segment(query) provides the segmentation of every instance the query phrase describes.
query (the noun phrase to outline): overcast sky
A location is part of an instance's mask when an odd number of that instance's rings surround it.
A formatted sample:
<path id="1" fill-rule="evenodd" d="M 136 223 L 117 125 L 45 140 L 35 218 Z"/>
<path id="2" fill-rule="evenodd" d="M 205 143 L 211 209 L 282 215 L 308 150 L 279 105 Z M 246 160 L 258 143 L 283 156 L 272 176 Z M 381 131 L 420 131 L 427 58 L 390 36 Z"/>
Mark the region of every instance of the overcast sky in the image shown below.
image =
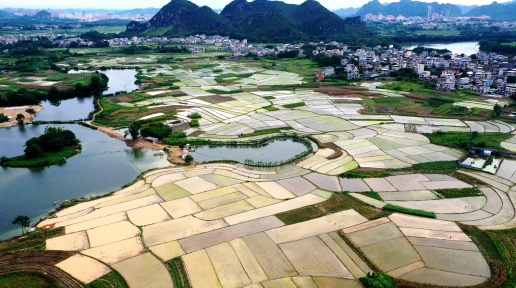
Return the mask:
<path id="1" fill-rule="evenodd" d="M 50 9 L 76 8 L 115 9 L 127 9 L 153 7 L 161 8 L 171 0 L 148 0 L 144 1 L 138 0 L 112 0 L 108 1 L 102 0 L 20 0 L 16 1 L 0 0 L 0 8 L 5 8 L 9 7 L 13 8 Z M 331 10 L 350 7 L 360 7 L 371 0 L 319 0 L 320 3 Z M 440 3 L 447 3 L 469 5 L 481 5 L 490 4 L 494 0 L 437 0 Z M 222 8 L 232 0 L 193 0 L 193 2 L 200 6 L 205 5 L 215 8 Z M 299 4 L 305 0 L 285 0 L 286 3 Z M 380 2 L 397 2 L 388 0 L 380 0 Z M 434 0 L 421 0 L 427 2 L 433 2 Z M 499 2 L 507 2 L 504 0 L 500 0 Z"/>

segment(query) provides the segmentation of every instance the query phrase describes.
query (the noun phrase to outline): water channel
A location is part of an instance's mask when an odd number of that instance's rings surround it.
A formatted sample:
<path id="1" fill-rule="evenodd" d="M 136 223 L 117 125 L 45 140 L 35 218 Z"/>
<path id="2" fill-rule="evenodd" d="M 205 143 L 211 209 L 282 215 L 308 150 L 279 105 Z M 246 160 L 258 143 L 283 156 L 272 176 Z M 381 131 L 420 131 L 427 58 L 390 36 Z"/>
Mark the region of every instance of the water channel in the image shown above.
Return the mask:
<path id="1" fill-rule="evenodd" d="M 103 194 L 120 189 L 124 185 L 135 179 L 141 172 L 154 168 L 170 166 L 165 158 L 155 157 L 153 151 L 128 148 L 124 142 L 111 138 L 101 132 L 77 125 L 58 125 L 74 132 L 82 144 L 82 152 L 68 160 L 64 164 L 38 169 L 14 168 L 0 168 L 0 239 L 4 239 L 20 234 L 20 227 L 12 226 L 11 221 L 18 215 L 26 215 L 31 217 L 33 223 L 53 209 L 52 202 Z M 36 120 L 74 120 L 87 117 L 89 112 L 93 110 L 92 96 L 87 98 L 65 100 L 60 102 L 59 106 L 54 106 L 47 102 L 42 103 L 44 110 L 37 115 Z M 24 144 L 30 138 L 39 136 L 47 125 L 29 125 L 23 128 L 17 127 L 0 129 L 0 156 L 12 157 L 23 154 Z M 101 72 L 107 74 L 110 79 L 108 93 L 124 90 L 134 90 L 136 86 L 134 85 L 136 70 L 111 70 Z"/>

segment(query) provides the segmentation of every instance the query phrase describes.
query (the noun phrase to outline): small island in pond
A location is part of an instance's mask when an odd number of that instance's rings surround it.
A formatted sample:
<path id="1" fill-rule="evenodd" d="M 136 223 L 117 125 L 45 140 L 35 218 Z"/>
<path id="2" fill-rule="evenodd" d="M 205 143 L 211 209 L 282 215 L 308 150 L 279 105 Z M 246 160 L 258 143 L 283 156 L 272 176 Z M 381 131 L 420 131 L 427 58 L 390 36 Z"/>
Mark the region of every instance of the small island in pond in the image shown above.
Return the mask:
<path id="1" fill-rule="evenodd" d="M 81 152 L 80 140 L 78 140 L 73 132 L 60 127 L 55 127 L 47 126 L 43 135 L 29 139 L 25 144 L 25 154 L 23 155 L 10 158 L 4 157 L 0 158 L 0 165 L 6 167 L 27 167 L 25 168 L 41 167 L 58 164 L 63 162 L 67 159 Z"/>

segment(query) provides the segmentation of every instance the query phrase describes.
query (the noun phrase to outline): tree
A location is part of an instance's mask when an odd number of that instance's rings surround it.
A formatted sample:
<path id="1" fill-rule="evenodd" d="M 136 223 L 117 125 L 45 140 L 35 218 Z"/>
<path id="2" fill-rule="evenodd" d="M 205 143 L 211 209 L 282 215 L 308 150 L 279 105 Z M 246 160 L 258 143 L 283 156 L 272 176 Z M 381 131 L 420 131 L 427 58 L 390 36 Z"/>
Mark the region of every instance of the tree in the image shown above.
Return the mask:
<path id="1" fill-rule="evenodd" d="M 124 134 L 124 135 L 126 138 L 129 134 L 134 141 L 140 137 L 140 131 L 142 127 L 142 123 L 139 121 L 135 121 L 130 125 L 128 129 Z"/>
<path id="2" fill-rule="evenodd" d="M 20 225 L 22 230 L 22 234 L 24 234 L 26 233 L 25 229 L 29 227 L 30 227 L 30 219 L 28 216 L 20 215 L 16 217 L 12 222 L 13 225 Z"/>
<path id="3" fill-rule="evenodd" d="M 506 82 L 512 84 L 516 83 L 516 76 L 507 76 L 507 78 Z"/>
<path id="4" fill-rule="evenodd" d="M 188 165 L 194 160 L 193 156 L 189 154 L 187 156 L 186 154 L 184 161 L 185 159 L 185 164 Z"/>
<path id="5" fill-rule="evenodd" d="M 502 106 L 498 105 L 500 104 L 495 104 L 494 108 L 493 109 L 493 113 L 492 117 L 495 118 L 500 117 L 502 114 Z"/>
<path id="6" fill-rule="evenodd" d="M 25 125 L 24 120 L 25 120 L 25 116 L 24 115 L 20 113 L 21 114 L 17 114 L 16 118 L 16 122 L 17 121 L 19 126 L 23 126 Z"/>
<path id="7" fill-rule="evenodd" d="M 43 151 L 42 147 L 38 144 L 32 144 L 28 146 L 27 146 L 25 150 L 24 151 L 26 157 L 30 159 L 32 159 L 40 157 L 43 155 Z"/>
<path id="8" fill-rule="evenodd" d="M 32 108 L 28 108 L 30 109 L 27 109 L 24 111 L 31 115 L 31 120 L 33 119 L 37 112 Z"/>

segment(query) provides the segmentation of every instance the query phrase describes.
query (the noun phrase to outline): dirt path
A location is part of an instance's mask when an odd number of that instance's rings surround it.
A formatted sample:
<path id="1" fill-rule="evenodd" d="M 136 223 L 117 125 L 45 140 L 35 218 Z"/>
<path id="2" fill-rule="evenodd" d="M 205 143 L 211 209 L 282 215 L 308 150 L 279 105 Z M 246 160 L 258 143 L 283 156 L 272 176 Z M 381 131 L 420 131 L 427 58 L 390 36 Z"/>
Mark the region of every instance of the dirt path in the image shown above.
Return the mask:
<path id="1" fill-rule="evenodd" d="M 165 146 L 157 143 L 148 141 L 142 138 L 140 138 L 135 141 L 131 139 L 127 139 L 121 134 L 113 130 L 113 128 L 109 127 L 103 127 L 95 126 L 99 129 L 98 130 L 104 133 L 110 137 L 122 141 L 126 142 L 127 145 L 132 148 L 142 148 L 159 151 L 164 149 L 166 147 Z"/>

